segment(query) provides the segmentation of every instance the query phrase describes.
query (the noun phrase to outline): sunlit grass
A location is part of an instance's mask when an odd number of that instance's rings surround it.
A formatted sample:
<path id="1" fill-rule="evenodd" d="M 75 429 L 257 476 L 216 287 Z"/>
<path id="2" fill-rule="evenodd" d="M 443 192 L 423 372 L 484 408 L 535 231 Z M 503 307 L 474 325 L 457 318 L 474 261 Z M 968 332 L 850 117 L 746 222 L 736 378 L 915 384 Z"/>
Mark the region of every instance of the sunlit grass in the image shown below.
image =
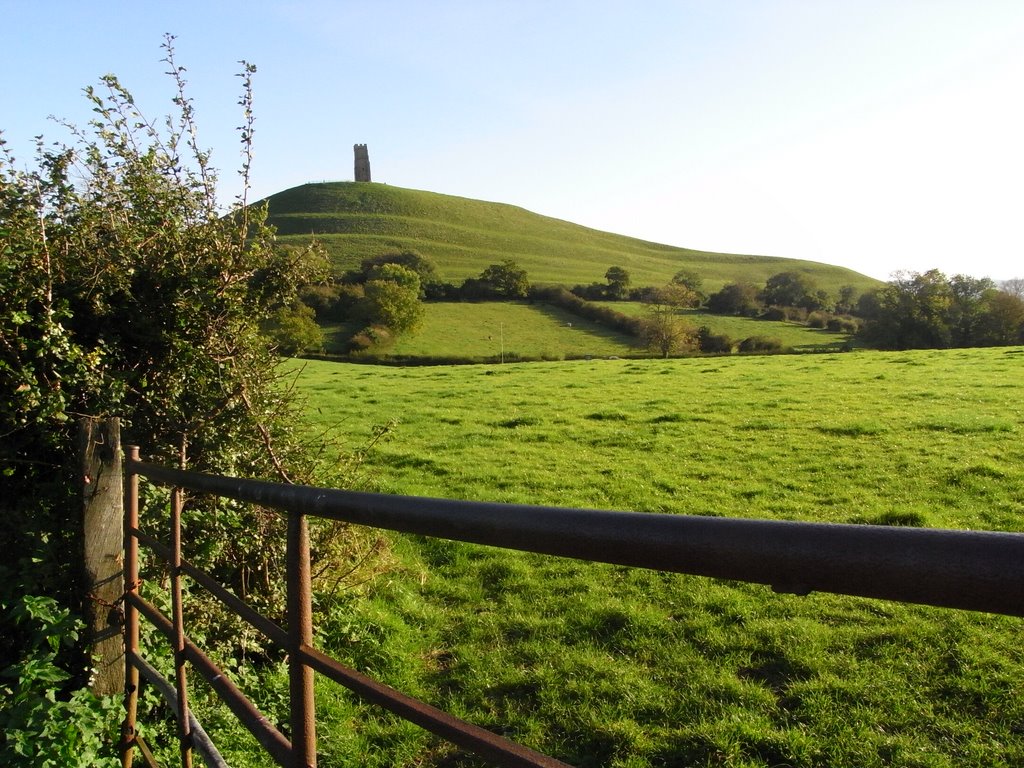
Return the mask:
<path id="1" fill-rule="evenodd" d="M 325 608 L 323 643 L 339 657 L 456 714 L 580 766 L 986 766 L 1024 763 L 1024 660 L 1018 619 L 826 595 L 776 595 L 765 587 L 571 561 L 413 537 L 394 537 L 400 567 L 363 598 L 343 596 Z M 395 493 L 652 512 L 1024 531 L 1024 379 L 1019 348 L 960 351 L 673 360 L 596 360 L 559 363 L 394 369 L 308 362 L 298 384 L 310 397 L 310 421 L 336 425 L 358 445 L 376 424 L 397 421 L 395 436 L 366 456 L 384 488 Z M 324 765 L 478 765 L 431 737 L 325 687 Z"/>
<path id="2" fill-rule="evenodd" d="M 651 357 L 657 355 L 644 347 L 639 339 L 614 331 L 553 306 L 524 302 L 426 302 L 423 324 L 416 331 L 399 337 L 393 346 L 373 352 L 369 357 L 410 360 L 441 360 L 454 362 L 536 360 L 554 361 L 587 357 Z M 705 324 L 715 333 L 728 334 L 736 343 L 747 337 L 760 335 L 778 339 L 786 349 L 797 351 L 841 350 L 850 344 L 849 335 L 814 329 L 793 323 L 724 316 L 686 311 L 681 316 L 695 329 Z M 360 326 L 352 324 L 325 326 L 327 352 L 336 354 L 344 351 L 347 340 Z M 626 314 L 641 314 L 648 308 L 641 303 L 617 302 L 612 307 Z"/>

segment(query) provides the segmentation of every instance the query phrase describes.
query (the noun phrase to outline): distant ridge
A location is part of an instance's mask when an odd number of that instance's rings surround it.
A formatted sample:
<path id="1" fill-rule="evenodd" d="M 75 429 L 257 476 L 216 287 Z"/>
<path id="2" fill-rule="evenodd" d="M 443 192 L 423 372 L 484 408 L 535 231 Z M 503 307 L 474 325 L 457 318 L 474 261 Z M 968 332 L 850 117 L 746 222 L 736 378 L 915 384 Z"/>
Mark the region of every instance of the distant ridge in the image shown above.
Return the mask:
<path id="1" fill-rule="evenodd" d="M 455 282 L 477 275 L 488 265 L 512 258 L 526 269 L 532 282 L 571 285 L 604 282 L 604 272 L 612 265 L 624 267 L 630 274 L 633 285 L 662 285 L 681 269 L 693 270 L 703 278 L 706 290 L 715 291 L 727 282 L 745 281 L 760 285 L 772 274 L 793 269 L 811 275 L 819 287 L 833 292 L 843 285 L 853 285 L 860 291 L 879 283 L 874 279 L 848 269 L 810 261 L 774 257 L 707 252 L 660 244 L 597 230 L 530 212 L 515 206 L 369 182 L 328 182 L 303 184 L 268 197 L 269 223 L 277 228 L 281 242 L 304 242 L 315 236 L 324 243 L 338 272 L 357 266 L 362 259 L 387 251 L 414 249 L 436 261 L 440 280 Z"/>

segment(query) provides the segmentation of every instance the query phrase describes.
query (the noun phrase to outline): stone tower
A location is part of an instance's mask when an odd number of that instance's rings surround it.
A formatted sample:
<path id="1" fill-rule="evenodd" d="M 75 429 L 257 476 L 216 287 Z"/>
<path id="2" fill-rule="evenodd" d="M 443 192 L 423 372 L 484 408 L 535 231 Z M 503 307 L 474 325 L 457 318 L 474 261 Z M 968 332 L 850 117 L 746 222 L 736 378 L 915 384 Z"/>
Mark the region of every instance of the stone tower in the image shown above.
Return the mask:
<path id="1" fill-rule="evenodd" d="M 355 158 L 354 167 L 354 177 L 356 182 L 371 182 L 371 176 L 367 144 L 354 144 L 354 151 Z"/>

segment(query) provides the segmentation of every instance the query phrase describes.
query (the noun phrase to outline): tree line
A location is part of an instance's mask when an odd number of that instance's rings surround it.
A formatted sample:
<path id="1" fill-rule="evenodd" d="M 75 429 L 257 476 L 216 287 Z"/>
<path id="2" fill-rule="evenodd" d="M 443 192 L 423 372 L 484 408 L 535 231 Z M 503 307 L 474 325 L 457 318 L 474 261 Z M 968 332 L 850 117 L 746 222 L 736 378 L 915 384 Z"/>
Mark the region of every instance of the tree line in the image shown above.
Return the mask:
<path id="1" fill-rule="evenodd" d="M 936 348 L 1024 344 L 1024 279 L 1011 279 L 998 284 L 988 278 L 976 278 L 960 274 L 948 277 L 938 270 L 923 272 L 898 272 L 884 285 L 858 295 L 852 286 L 843 286 L 835 296 L 816 288 L 810 279 L 796 272 L 784 272 L 770 277 L 763 288 L 747 283 L 729 283 L 706 300 L 709 311 L 776 319 L 795 319 L 831 329 L 852 332 L 867 345 L 883 349 Z"/>
<path id="2" fill-rule="evenodd" d="M 349 340 L 350 352 L 384 347 L 401 334 L 417 329 L 423 317 L 422 301 L 539 300 L 559 306 L 575 314 L 642 340 L 649 348 L 664 355 L 683 352 L 778 351 L 782 344 L 764 335 L 735 341 L 706 327 L 693 328 L 680 316 L 679 309 L 703 309 L 712 313 L 802 323 L 815 328 L 850 334 L 869 346 L 888 349 L 1015 344 L 1024 342 L 1024 280 L 1010 280 L 999 286 L 992 281 L 959 275 L 949 278 L 934 270 L 924 273 L 897 273 L 888 284 L 859 294 L 854 286 L 845 285 L 833 293 L 818 287 L 811 276 L 793 269 L 773 274 L 760 286 L 750 282 L 731 282 L 707 294 L 701 276 L 691 269 L 680 270 L 663 286 L 633 286 L 629 271 L 619 265 L 608 267 L 604 281 L 572 287 L 531 285 L 527 272 L 511 258 L 489 266 L 478 275 L 456 284 L 439 281 L 433 260 L 415 251 L 406 250 L 371 257 L 333 283 L 308 287 L 301 293 L 314 347 L 323 342 L 313 317 L 321 321 L 355 321 L 360 327 Z M 643 318 L 625 314 L 598 302 L 639 301 L 648 306 Z M 284 351 L 298 351 L 303 346 L 280 339 Z"/>

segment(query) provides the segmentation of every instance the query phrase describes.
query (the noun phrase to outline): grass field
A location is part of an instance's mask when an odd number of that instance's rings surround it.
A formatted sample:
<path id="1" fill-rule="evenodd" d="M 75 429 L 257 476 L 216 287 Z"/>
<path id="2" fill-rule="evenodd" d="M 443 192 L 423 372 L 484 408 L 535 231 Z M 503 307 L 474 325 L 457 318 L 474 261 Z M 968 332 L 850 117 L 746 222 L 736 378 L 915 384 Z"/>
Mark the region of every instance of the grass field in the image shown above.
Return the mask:
<path id="1" fill-rule="evenodd" d="M 358 266 L 362 259 L 390 251 L 415 249 L 437 262 L 440 280 L 455 282 L 478 275 L 486 266 L 511 258 L 528 271 L 532 283 L 573 285 L 604 281 L 605 270 L 616 264 L 629 270 L 634 285 L 663 285 L 680 269 L 692 269 L 702 276 L 707 290 L 716 290 L 727 282 L 741 280 L 762 284 L 771 274 L 794 269 L 811 276 L 821 288 L 834 292 L 847 283 L 862 292 L 880 283 L 846 268 L 793 259 L 714 253 L 649 242 L 604 232 L 533 213 L 514 206 L 380 184 L 335 182 L 297 186 L 269 197 L 269 223 L 277 227 L 282 243 L 304 243 L 314 235 L 324 243 L 338 272 Z"/>
<path id="2" fill-rule="evenodd" d="M 805 325 L 793 322 L 760 320 L 753 318 L 715 314 L 697 309 L 679 310 L 689 324 L 696 328 L 707 326 L 713 333 L 726 335 L 737 342 L 752 336 L 765 336 L 779 340 L 784 347 L 797 351 L 815 351 L 826 350 L 841 351 L 855 342 L 849 334 L 811 328 Z M 643 316 L 648 306 L 640 302 L 600 302 L 604 305 L 628 315 Z"/>
<path id="3" fill-rule="evenodd" d="M 395 568 L 363 594 L 337 594 L 321 606 L 333 608 L 318 641 L 345 661 L 432 703 L 579 766 L 1010 766 L 1024 764 L 1024 660 L 1020 619 L 826 595 L 776 595 L 765 587 L 577 562 L 412 537 L 394 537 Z M 311 424 L 336 426 L 358 446 L 376 425 L 395 420 L 395 434 L 365 457 L 384 490 L 397 493 L 670 513 L 1008 530 L 1024 530 L 1024 348 L 955 351 L 636 361 L 616 360 L 403 369 L 307 362 L 298 383 L 309 396 Z M 478 766 L 478 762 L 326 685 L 320 691 L 322 765 Z"/>
<path id="4" fill-rule="evenodd" d="M 380 356 L 405 359 L 488 360 L 507 359 L 559 360 L 586 357 L 620 357 L 653 356 L 635 338 L 613 331 L 550 305 L 510 302 L 427 302 L 423 324 L 416 332 L 401 336 L 394 346 L 383 351 Z M 715 332 L 727 334 L 737 342 L 750 336 L 763 335 L 778 339 L 784 346 L 796 351 L 840 349 L 849 343 L 849 335 L 810 328 L 793 323 L 757 320 L 684 310 L 681 314 L 696 328 L 705 324 Z M 347 340 L 358 328 L 350 326 L 327 326 L 325 348 L 328 353 L 341 353 Z M 612 307 L 625 314 L 642 314 L 647 307 L 641 303 L 615 302 Z"/>

